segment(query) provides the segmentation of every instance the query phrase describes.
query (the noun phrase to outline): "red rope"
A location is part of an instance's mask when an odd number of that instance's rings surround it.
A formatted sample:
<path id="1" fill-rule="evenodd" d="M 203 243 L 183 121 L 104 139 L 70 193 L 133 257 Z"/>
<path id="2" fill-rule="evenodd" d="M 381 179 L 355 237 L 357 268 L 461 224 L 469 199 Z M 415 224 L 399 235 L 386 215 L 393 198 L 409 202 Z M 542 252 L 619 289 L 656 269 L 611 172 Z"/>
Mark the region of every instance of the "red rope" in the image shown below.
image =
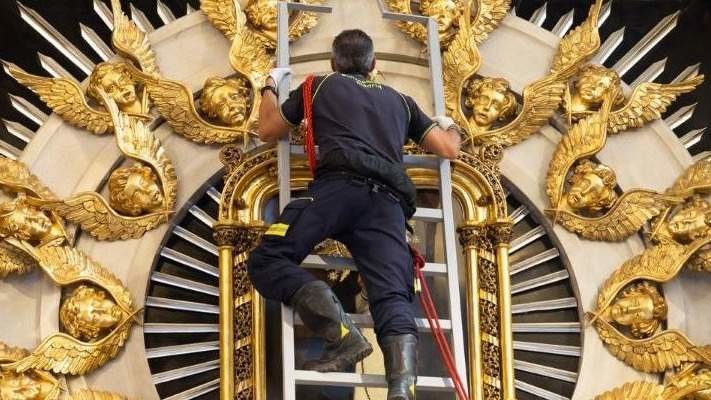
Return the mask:
<path id="1" fill-rule="evenodd" d="M 304 146 L 304 150 L 308 160 L 309 165 L 312 175 L 315 175 L 317 163 L 314 138 L 313 123 L 313 91 L 314 75 L 308 75 L 304 82 L 302 93 L 303 93 L 304 115 L 304 120 L 306 128 Z"/>
<path id="2" fill-rule="evenodd" d="M 456 368 L 456 365 L 450 347 L 439 322 L 439 317 L 435 308 L 429 288 L 426 282 L 423 270 L 425 263 L 424 257 L 419 252 L 416 248 L 410 245 L 410 250 L 413 257 L 413 265 L 416 275 L 416 279 L 419 283 L 418 288 L 421 288 L 420 302 L 435 340 L 441 357 L 449 374 L 452 379 L 458 400 L 468 400 L 467 394 L 461 379 Z"/>

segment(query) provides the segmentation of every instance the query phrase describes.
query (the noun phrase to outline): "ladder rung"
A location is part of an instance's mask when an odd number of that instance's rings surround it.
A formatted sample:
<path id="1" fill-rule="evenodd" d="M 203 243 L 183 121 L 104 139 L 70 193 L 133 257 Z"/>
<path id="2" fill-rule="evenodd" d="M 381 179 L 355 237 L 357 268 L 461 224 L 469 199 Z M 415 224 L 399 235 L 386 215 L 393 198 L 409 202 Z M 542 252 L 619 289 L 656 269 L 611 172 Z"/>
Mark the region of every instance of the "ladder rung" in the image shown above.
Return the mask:
<path id="1" fill-rule="evenodd" d="M 357 326 L 363 328 L 373 328 L 374 324 L 372 319 L 370 315 L 366 314 L 349 314 L 350 317 Z M 414 318 L 419 331 L 426 332 L 431 331 L 426 318 Z M 440 319 L 439 321 L 440 325 L 444 331 L 450 331 L 452 325 L 450 320 Z M 294 314 L 294 325 L 304 325 L 298 314 Z"/>
<path id="2" fill-rule="evenodd" d="M 355 387 L 387 387 L 385 377 L 381 375 L 349 373 L 321 373 L 313 371 L 301 370 L 294 370 L 295 384 L 308 385 L 338 386 Z M 436 377 L 418 376 L 417 381 L 417 388 L 425 390 L 436 390 L 449 391 L 453 389 L 453 385 L 450 378 Z"/>
<path id="3" fill-rule="evenodd" d="M 354 261 L 350 258 L 330 256 L 309 255 L 302 263 L 302 267 L 315 269 L 334 270 L 357 270 Z M 447 266 L 443 263 L 426 263 L 423 272 L 427 275 L 445 275 L 447 272 Z"/>
<path id="4" fill-rule="evenodd" d="M 443 219 L 443 213 L 442 209 L 428 208 L 417 208 L 417 209 L 413 217 L 414 219 L 423 221 L 432 222 L 441 222 Z"/>

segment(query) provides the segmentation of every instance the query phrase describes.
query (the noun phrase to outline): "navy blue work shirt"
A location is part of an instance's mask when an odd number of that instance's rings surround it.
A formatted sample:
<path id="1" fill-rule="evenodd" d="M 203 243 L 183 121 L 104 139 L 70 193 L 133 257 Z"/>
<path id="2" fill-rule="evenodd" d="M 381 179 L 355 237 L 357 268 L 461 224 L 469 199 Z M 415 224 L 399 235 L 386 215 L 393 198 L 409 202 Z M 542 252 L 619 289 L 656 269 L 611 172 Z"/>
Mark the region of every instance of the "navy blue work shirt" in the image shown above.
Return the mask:
<path id="1" fill-rule="evenodd" d="M 333 73 L 315 78 L 313 90 L 313 109 L 314 138 L 319 147 L 319 154 L 324 155 L 335 150 L 348 151 L 357 151 L 381 157 L 392 163 L 402 164 L 403 158 L 403 147 L 408 138 L 419 144 L 436 124 L 418 106 L 413 99 L 388 86 L 369 80 L 359 75 Z M 290 92 L 289 97 L 282 105 L 280 109 L 282 116 L 292 127 L 296 127 L 304 117 L 302 84 L 296 89 Z M 319 169 L 328 169 L 328 165 L 319 164 Z"/>

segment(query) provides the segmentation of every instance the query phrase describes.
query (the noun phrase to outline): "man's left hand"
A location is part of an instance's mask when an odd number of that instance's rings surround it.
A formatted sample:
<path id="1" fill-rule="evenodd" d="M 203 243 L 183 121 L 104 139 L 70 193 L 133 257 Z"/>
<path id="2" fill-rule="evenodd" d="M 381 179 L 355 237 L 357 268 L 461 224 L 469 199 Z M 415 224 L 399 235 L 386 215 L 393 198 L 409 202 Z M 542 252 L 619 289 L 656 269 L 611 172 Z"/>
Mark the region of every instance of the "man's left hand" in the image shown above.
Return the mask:
<path id="1" fill-rule="evenodd" d="M 287 67 L 280 67 L 276 68 L 270 69 L 269 76 L 270 79 L 272 79 L 275 86 L 279 86 L 281 82 L 286 76 L 291 74 L 292 72 L 291 68 Z M 269 84 L 269 78 L 266 82 Z"/>

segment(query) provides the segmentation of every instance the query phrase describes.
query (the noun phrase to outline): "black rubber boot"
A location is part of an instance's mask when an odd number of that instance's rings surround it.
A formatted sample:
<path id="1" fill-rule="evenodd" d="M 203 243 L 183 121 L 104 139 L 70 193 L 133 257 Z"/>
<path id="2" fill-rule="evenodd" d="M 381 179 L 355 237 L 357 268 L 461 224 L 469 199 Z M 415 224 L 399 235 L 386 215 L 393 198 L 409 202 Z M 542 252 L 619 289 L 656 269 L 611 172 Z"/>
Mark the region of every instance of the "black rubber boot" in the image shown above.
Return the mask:
<path id="1" fill-rule="evenodd" d="M 384 356 L 384 360 L 388 390 L 387 400 L 415 400 L 415 388 L 417 380 L 417 346 L 418 340 L 416 336 L 411 334 L 387 336 L 380 340 L 380 346 Z"/>
<path id="2" fill-rule="evenodd" d="M 350 318 L 344 311 L 337 297 L 326 283 L 321 281 L 315 281 L 304 285 L 294 295 L 291 300 L 291 304 L 306 326 L 313 332 L 326 340 L 326 345 L 320 359 L 307 362 L 303 368 L 320 372 L 342 372 L 351 367 L 372 353 L 373 347 L 362 335 Z"/>

